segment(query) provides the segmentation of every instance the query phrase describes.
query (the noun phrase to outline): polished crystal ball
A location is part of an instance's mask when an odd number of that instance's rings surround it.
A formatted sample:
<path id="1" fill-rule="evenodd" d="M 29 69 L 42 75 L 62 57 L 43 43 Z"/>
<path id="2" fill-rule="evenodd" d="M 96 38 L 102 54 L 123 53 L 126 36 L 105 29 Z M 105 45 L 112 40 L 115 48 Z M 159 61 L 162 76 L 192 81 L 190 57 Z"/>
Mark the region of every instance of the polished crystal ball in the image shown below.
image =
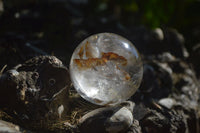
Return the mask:
<path id="1" fill-rule="evenodd" d="M 121 36 L 111 33 L 99 33 L 101 34 L 96 34 L 89 37 L 82 41 L 75 50 L 71 58 L 70 65 L 70 71 L 71 79 L 76 90 L 82 97 L 88 101 L 98 105 L 113 105 L 124 101 L 131 97 L 136 91 L 140 85 L 143 73 L 143 67 L 142 63 L 141 58 L 137 50 L 131 42 Z"/>

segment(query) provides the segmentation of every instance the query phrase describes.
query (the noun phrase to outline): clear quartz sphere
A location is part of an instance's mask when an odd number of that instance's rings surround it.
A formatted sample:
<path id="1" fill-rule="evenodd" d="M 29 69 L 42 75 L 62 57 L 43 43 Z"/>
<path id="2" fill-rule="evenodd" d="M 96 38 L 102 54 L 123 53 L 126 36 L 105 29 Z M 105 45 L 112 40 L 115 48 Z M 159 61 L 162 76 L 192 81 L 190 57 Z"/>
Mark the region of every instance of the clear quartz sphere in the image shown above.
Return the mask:
<path id="1" fill-rule="evenodd" d="M 115 104 L 120 103 L 126 100 L 134 94 L 138 88 L 141 82 L 143 73 L 143 66 L 140 55 L 137 50 L 131 42 L 121 36 L 111 33 L 100 33 L 91 36 L 82 41 L 75 50 L 71 58 L 70 65 L 70 73 L 71 79 L 76 90 L 82 97 L 88 101 L 98 105 L 111 105 Z"/>

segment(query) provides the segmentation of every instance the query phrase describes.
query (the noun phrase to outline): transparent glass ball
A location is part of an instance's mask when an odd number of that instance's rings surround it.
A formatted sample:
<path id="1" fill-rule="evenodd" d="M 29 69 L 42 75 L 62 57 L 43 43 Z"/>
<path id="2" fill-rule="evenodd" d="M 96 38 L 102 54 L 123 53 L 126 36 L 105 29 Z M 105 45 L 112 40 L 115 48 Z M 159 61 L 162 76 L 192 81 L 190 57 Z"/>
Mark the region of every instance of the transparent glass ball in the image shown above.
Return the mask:
<path id="1" fill-rule="evenodd" d="M 123 102 L 129 98 L 135 93 L 139 86 L 141 82 L 143 73 L 143 67 L 142 63 L 141 58 L 137 50 L 131 42 L 121 36 L 111 33 L 100 33 L 91 36 L 82 41 L 75 50 L 71 58 L 70 65 L 70 73 L 71 79 L 76 90 L 82 97 L 88 101 L 98 105 L 111 105 Z"/>

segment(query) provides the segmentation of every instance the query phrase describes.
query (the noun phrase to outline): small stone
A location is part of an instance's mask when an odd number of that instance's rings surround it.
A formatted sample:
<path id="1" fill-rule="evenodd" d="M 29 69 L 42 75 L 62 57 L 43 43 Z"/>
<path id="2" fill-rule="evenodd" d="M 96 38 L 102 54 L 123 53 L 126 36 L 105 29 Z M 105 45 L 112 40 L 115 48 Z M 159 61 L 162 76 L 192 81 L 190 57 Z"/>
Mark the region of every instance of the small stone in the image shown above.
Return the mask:
<path id="1" fill-rule="evenodd" d="M 145 117 L 146 115 L 147 113 L 148 115 L 149 109 L 145 107 L 145 105 L 141 103 L 141 104 L 135 106 L 134 110 L 133 111 L 133 115 L 135 119 L 139 121 Z"/>
<path id="2" fill-rule="evenodd" d="M 90 112 L 85 115 L 80 119 L 79 124 L 80 129 L 81 133 L 95 133 L 93 132 L 100 133 L 115 133 L 124 132 L 132 125 L 133 121 L 133 116 L 131 110 L 133 110 L 134 104 L 135 103 L 129 102 L 124 102 L 119 105 L 118 105 L 111 107 L 106 107 L 97 109 Z"/>
<path id="3" fill-rule="evenodd" d="M 155 35 L 156 39 L 161 40 L 161 42 L 164 38 L 164 34 L 161 28 L 157 28 L 153 30 L 153 32 Z"/>
<path id="4" fill-rule="evenodd" d="M 174 106 L 175 102 L 172 98 L 164 98 L 160 100 L 159 101 L 158 103 L 163 106 L 169 109 L 170 109 Z"/>
<path id="5" fill-rule="evenodd" d="M 133 95 L 136 91 L 140 85 L 143 73 L 142 61 L 140 56 L 136 49 L 132 43 L 126 39 L 118 35 L 111 33 L 102 33 L 94 35 L 87 38 L 79 44 L 79 45 L 75 50 L 72 56 L 70 64 L 70 73 L 71 79 L 75 88 L 82 97 L 90 102 L 100 105 L 110 105 L 120 103 L 124 101 Z"/>
<path id="6" fill-rule="evenodd" d="M 176 59 L 172 54 L 168 52 L 165 52 L 163 53 L 159 55 L 158 54 L 158 59 L 162 61 L 163 62 L 175 61 Z"/>
<path id="7" fill-rule="evenodd" d="M 133 117 L 132 114 L 127 108 L 123 107 L 120 109 L 115 113 L 107 120 L 105 124 L 106 126 L 106 130 L 107 132 L 116 133 L 124 131 L 128 129 L 128 127 L 130 127 L 133 121 Z"/>
<path id="8" fill-rule="evenodd" d="M 13 124 L 2 120 L 0 120 L 0 133 L 22 133 L 18 130 L 20 129 L 19 126 Z"/>
<path id="9" fill-rule="evenodd" d="M 163 69 L 170 74 L 174 73 L 173 72 L 172 70 L 167 63 L 159 63 L 159 66 Z"/>

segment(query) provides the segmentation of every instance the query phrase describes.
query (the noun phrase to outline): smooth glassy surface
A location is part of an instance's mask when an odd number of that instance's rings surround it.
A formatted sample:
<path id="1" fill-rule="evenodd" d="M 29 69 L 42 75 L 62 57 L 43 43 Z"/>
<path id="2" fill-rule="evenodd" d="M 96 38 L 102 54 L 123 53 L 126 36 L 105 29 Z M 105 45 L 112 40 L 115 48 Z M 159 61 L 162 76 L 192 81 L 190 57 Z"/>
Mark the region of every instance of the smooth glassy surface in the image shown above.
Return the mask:
<path id="1" fill-rule="evenodd" d="M 133 95 L 140 85 L 143 73 L 143 68 L 141 58 L 138 52 L 132 43 L 126 39 L 118 35 L 111 33 L 99 33 L 101 34 L 96 34 L 89 37 L 82 41 L 75 50 L 71 58 L 70 65 L 70 71 L 71 79 L 75 88 L 82 97 L 91 102 L 95 104 L 102 105 L 107 105 L 119 103 L 124 101 Z"/>

